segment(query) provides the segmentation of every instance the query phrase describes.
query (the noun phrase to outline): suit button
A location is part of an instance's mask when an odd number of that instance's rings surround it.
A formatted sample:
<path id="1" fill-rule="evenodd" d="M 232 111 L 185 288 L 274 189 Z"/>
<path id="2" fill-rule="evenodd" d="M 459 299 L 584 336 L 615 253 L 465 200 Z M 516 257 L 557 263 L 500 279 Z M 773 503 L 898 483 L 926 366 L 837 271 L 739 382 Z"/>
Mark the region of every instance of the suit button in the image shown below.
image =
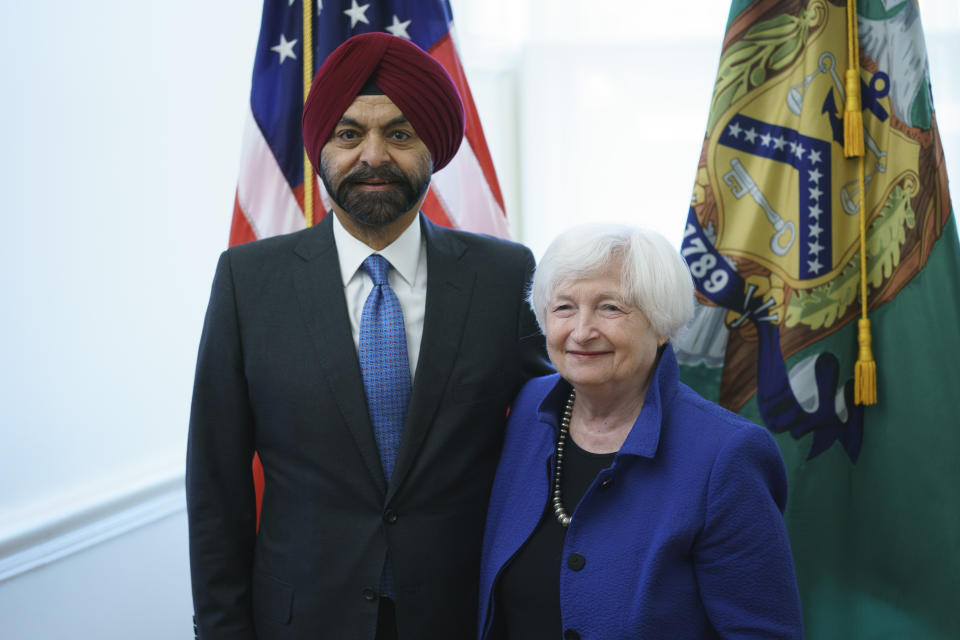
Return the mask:
<path id="1" fill-rule="evenodd" d="M 393 524 L 397 522 L 398 518 L 398 514 L 392 509 L 388 509 L 384 512 L 383 517 L 384 521 L 389 524 Z"/>
<path id="2" fill-rule="evenodd" d="M 605 489 L 609 488 L 612 484 L 613 482 L 612 478 L 608 477 L 601 482 L 599 486 L 600 489 Z"/>
<path id="3" fill-rule="evenodd" d="M 564 640 L 580 640 L 580 634 L 576 631 L 572 629 L 567 629 L 564 633 Z"/>
<path id="4" fill-rule="evenodd" d="M 575 571 L 579 571 L 584 568 L 585 564 L 585 558 L 581 555 L 577 553 L 573 553 L 568 556 L 567 563 L 569 568 Z"/>
<path id="5" fill-rule="evenodd" d="M 377 592 L 372 588 L 368 587 L 364 588 L 362 594 L 365 600 L 369 602 L 373 602 L 378 599 Z"/>

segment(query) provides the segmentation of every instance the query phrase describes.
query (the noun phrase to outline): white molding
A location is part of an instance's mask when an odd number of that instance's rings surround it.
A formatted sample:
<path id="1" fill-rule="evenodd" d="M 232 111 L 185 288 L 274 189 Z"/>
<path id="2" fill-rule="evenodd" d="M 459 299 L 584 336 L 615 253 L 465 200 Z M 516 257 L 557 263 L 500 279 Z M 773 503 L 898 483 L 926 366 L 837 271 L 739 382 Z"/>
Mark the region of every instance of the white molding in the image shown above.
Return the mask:
<path id="1" fill-rule="evenodd" d="M 182 471 L 151 478 L 137 486 L 105 497 L 101 496 L 78 508 L 66 509 L 56 513 L 49 513 L 39 521 L 23 524 L 12 530 L 0 531 L 0 583 L 13 578 L 177 513 L 185 509 L 184 480 Z"/>

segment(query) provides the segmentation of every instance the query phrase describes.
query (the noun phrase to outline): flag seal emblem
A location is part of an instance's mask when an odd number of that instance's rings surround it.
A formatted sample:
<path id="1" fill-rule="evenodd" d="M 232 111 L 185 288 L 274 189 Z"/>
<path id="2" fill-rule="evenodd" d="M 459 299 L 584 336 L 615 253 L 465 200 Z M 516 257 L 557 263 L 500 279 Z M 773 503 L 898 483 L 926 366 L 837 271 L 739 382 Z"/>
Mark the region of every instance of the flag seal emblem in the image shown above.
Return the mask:
<path id="1" fill-rule="evenodd" d="M 754 393 L 765 424 L 775 432 L 790 432 L 796 439 L 812 433 L 811 459 L 839 441 L 853 462 L 859 454 L 863 431 L 863 407 L 853 404 L 853 382 L 840 363 L 851 359 L 814 343 L 850 324 L 858 314 L 860 207 L 866 206 L 868 281 L 872 309 L 890 300 L 921 269 L 950 212 L 945 173 L 932 107 L 927 62 L 915 3 L 887 0 L 860 2 L 861 90 L 865 148 L 865 198 L 859 193 L 856 162 L 844 157 L 842 110 L 846 100 L 843 73 L 847 65 L 845 1 L 815 0 L 802 3 L 757 3 L 731 23 L 720 62 L 707 131 L 682 247 L 702 304 L 678 346 L 681 363 L 723 366 L 720 402 L 737 411 Z M 789 368 L 785 361 L 804 349 L 804 357 Z M 914 47 L 901 45 L 905 31 L 914 38 Z"/>

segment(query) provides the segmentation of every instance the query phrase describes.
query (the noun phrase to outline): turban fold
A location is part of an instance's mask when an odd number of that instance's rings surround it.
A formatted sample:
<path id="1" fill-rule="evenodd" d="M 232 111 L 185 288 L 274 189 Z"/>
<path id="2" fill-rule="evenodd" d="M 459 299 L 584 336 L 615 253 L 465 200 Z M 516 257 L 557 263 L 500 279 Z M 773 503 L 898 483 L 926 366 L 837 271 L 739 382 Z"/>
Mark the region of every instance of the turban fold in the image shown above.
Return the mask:
<path id="1" fill-rule="evenodd" d="M 337 123 L 363 87 L 371 81 L 399 108 L 431 153 L 434 171 L 441 169 L 453 158 L 461 143 L 464 132 L 464 112 L 461 98 L 450 76 L 437 60 L 408 40 L 385 33 L 367 33 L 350 37 L 327 57 L 314 78 L 303 109 L 302 126 L 304 144 L 309 158 L 316 169 L 320 168 L 320 152 L 330 137 Z"/>

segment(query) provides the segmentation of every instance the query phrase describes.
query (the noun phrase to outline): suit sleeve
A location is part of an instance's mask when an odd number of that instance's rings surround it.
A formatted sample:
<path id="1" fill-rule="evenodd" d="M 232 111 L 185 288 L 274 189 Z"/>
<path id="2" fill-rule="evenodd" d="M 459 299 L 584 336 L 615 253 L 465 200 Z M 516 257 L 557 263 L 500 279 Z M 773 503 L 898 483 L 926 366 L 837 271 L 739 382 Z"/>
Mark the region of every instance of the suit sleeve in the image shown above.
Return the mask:
<path id="1" fill-rule="evenodd" d="M 704 528 L 694 548 L 694 564 L 702 599 L 712 624 L 723 638 L 802 638 L 802 620 L 794 567 L 782 513 L 786 500 L 786 476 L 779 450 L 770 434 L 758 427 L 737 430 L 721 448 L 711 472 L 707 490 L 706 518 Z"/>
<path id="2" fill-rule="evenodd" d="M 198 636 L 203 640 L 232 639 L 255 639 L 251 610 L 251 574 L 255 535 L 255 502 L 251 468 L 253 450 L 253 418 L 248 398 L 230 253 L 224 251 L 219 260 L 201 338 L 195 376 L 187 449 L 186 489 L 192 586 Z"/>
<path id="3" fill-rule="evenodd" d="M 535 261 L 532 253 L 528 248 L 524 247 L 523 277 L 520 292 L 521 299 L 518 321 L 518 346 L 522 371 L 522 378 L 521 385 L 532 378 L 550 374 L 555 372 L 547 356 L 544 336 L 526 299 L 535 269 Z"/>

